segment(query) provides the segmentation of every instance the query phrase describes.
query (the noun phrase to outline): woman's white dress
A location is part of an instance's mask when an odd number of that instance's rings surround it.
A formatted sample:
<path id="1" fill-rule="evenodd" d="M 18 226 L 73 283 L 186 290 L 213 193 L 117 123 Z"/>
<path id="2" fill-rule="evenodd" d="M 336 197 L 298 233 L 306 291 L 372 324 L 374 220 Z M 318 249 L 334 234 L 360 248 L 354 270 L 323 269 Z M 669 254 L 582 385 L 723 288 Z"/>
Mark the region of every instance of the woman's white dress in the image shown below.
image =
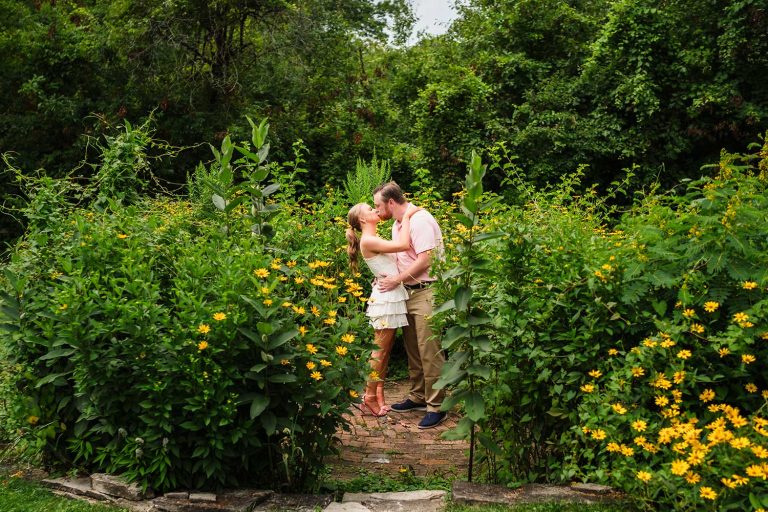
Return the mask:
<path id="1" fill-rule="evenodd" d="M 386 329 L 392 329 L 408 325 L 406 314 L 407 312 L 406 301 L 409 295 L 402 283 L 395 289 L 385 292 L 380 291 L 374 282 L 373 290 L 367 304 L 366 314 L 369 318 L 370 323 L 375 330 Z M 372 272 L 377 278 L 384 274 L 391 276 L 399 273 L 394 254 L 386 253 L 380 253 L 371 258 L 363 258 Z"/>

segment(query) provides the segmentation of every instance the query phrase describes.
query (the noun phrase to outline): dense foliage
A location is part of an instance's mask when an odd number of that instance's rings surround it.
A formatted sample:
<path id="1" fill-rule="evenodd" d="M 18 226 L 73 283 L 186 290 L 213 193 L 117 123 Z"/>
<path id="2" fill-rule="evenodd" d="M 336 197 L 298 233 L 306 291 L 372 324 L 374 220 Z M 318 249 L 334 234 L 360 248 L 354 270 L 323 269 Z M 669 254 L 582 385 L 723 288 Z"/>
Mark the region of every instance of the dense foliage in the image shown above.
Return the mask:
<path id="1" fill-rule="evenodd" d="M 312 193 L 328 181 L 338 187 L 359 158 L 370 159 L 374 152 L 391 162 L 394 179 L 409 185 L 425 168 L 442 194 L 458 190 L 470 152 L 503 142 L 517 158 L 527 181 L 551 184 L 583 163 L 587 179 L 607 187 L 624 169 L 637 165 L 633 188 L 658 180 L 670 187 L 683 177 L 697 178 L 699 165 L 716 160 L 719 149 L 741 150 L 765 129 L 768 104 L 768 12 L 762 0 L 656 2 L 645 0 L 514 1 L 474 0 L 463 4 L 449 34 L 402 47 L 412 15 L 405 2 L 302 0 L 294 2 L 106 2 L 102 1 L 0 2 L 6 15 L 0 22 L 0 49 L 4 66 L 0 87 L 7 92 L 0 101 L 0 149 L 13 152 L 18 166 L 28 172 L 40 166 L 57 176 L 75 167 L 91 137 L 109 134 L 125 119 L 140 125 L 152 111 L 159 138 L 185 150 L 179 158 L 168 158 L 165 147 L 155 148 L 157 184 L 177 189 L 198 160 L 210 158 L 201 141 L 218 144 L 227 135 L 242 139 L 241 118 L 269 116 L 273 129 L 273 153 L 277 162 L 292 158 L 291 142 L 303 139 L 309 171 L 298 191 Z M 498 191 L 500 178 L 489 174 L 486 187 Z M 4 177 L 3 194 L 12 192 L 9 176 Z M 77 173 L 91 177 L 90 166 L 82 166 Z"/>
<path id="2" fill-rule="evenodd" d="M 20 395 L 11 394 L 14 424 L 33 430 L 47 461 L 118 473 L 159 490 L 253 484 L 299 488 L 312 487 L 322 467 L 322 458 L 333 451 L 333 439 L 368 372 L 369 335 L 361 310 L 364 287 L 344 271 L 345 259 L 333 250 L 344 242 L 343 229 L 325 230 L 311 220 L 318 213 L 291 205 L 283 213 L 285 222 L 265 241 L 266 229 L 255 231 L 253 207 L 209 208 L 211 193 L 228 169 L 226 141 L 214 167 L 202 173 L 207 201 L 195 200 L 129 198 L 108 188 L 86 191 L 66 180 L 44 180 L 32 184 L 28 192 L 34 199 L 27 209 L 31 227 L 14 251 L 3 275 L 4 353 L 11 361 L 3 364 Z M 264 173 L 264 166 L 251 167 L 245 158 L 231 165 L 233 175 Z M 111 146 L 137 148 L 136 129 L 128 128 Z M 330 200 L 316 208 L 332 218 L 344 207 Z M 103 187 L 115 187 L 115 180 L 100 180 Z M 255 138 L 266 133 L 263 126 L 254 128 Z M 105 160 L 106 171 L 114 170 L 114 160 Z M 239 190 L 253 192 L 250 179 Z M 296 235 L 303 227 L 308 237 Z"/>
<path id="3" fill-rule="evenodd" d="M 448 405 L 463 401 L 466 416 L 454 434 L 464 437 L 478 423 L 486 477 L 504 482 L 584 479 L 617 485 L 650 504 L 661 504 L 664 508 L 736 510 L 764 507 L 768 429 L 764 411 L 768 393 L 763 367 L 766 360 L 765 293 L 768 280 L 766 234 L 768 190 L 768 143 L 756 154 L 741 156 L 724 152 L 711 176 L 688 182 L 681 192 L 641 196 L 616 224 L 610 221 L 604 198 L 590 192 L 577 196 L 579 175 L 546 192 L 517 188 L 526 202 L 521 207 L 479 206 L 473 211 L 466 205 L 456 219 L 464 226 L 453 235 L 447 279 L 443 346 L 453 351 L 442 380 L 459 386 Z M 491 231 L 505 232 L 501 240 Z"/>

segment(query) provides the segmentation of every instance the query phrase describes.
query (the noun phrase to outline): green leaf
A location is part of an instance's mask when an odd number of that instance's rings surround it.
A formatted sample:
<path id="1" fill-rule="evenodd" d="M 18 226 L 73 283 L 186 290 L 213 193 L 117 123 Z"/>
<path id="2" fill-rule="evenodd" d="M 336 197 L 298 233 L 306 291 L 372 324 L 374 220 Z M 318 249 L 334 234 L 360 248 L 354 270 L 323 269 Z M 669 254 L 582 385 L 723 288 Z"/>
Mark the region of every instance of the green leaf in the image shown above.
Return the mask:
<path id="1" fill-rule="evenodd" d="M 275 192 L 280 188 L 280 184 L 278 183 L 273 183 L 263 188 L 261 192 L 262 192 L 263 197 L 267 197 Z"/>
<path id="2" fill-rule="evenodd" d="M 477 438 L 481 445 L 487 450 L 497 456 L 502 456 L 504 452 L 502 450 L 493 440 L 489 435 L 483 432 L 477 432 Z"/>
<path id="3" fill-rule="evenodd" d="M 270 399 L 268 396 L 261 395 L 257 395 L 253 400 L 251 404 L 250 411 L 250 418 L 253 419 L 261 414 L 267 407 L 269 405 Z"/>
<path id="4" fill-rule="evenodd" d="M 274 383 L 289 383 L 298 381 L 296 375 L 292 374 L 274 374 L 269 376 L 267 380 Z"/>
<path id="5" fill-rule="evenodd" d="M 292 339 L 299 334 L 299 330 L 293 328 L 286 331 L 271 336 L 268 346 L 268 350 L 273 350 L 283 345 L 288 341 Z"/>
<path id="6" fill-rule="evenodd" d="M 659 316 L 664 316 L 665 313 L 667 308 L 667 303 L 664 301 L 652 301 L 652 305 L 654 309 Z"/>
<path id="7" fill-rule="evenodd" d="M 480 377 L 484 379 L 489 379 L 491 375 L 491 369 L 487 366 L 478 364 L 474 364 L 467 367 L 467 374 L 476 376 Z"/>
<path id="8" fill-rule="evenodd" d="M 476 423 L 485 417 L 485 406 L 483 396 L 477 391 L 472 391 L 464 398 L 464 406 L 466 417 Z"/>
<path id="9" fill-rule="evenodd" d="M 276 427 L 277 423 L 277 419 L 275 415 L 271 411 L 267 411 L 260 416 L 261 423 L 267 434 L 270 435 L 275 432 Z"/>
<path id="10" fill-rule="evenodd" d="M 459 286 L 454 295 L 454 301 L 456 309 L 462 311 L 466 310 L 470 300 L 472 296 L 472 291 L 471 287 L 465 286 Z"/>
<path id="11" fill-rule="evenodd" d="M 442 349 L 451 349 L 455 342 L 461 339 L 466 338 L 469 333 L 469 328 L 460 326 L 450 326 L 446 331 L 442 339 Z"/>
<path id="12" fill-rule="evenodd" d="M 47 360 L 54 359 L 71 355 L 77 351 L 73 348 L 63 348 L 59 349 L 53 350 L 44 355 L 39 358 L 39 360 Z"/>
<path id="13" fill-rule="evenodd" d="M 213 203 L 217 209 L 221 211 L 225 211 L 226 209 L 226 202 L 223 197 L 217 194 L 213 194 L 212 199 Z"/>
<path id="14" fill-rule="evenodd" d="M 440 436 L 444 439 L 449 440 L 462 440 L 468 438 L 473 427 L 474 427 L 475 423 L 467 417 L 463 417 L 457 424 L 455 428 L 445 432 Z"/>
<path id="15" fill-rule="evenodd" d="M 506 235 L 506 233 L 500 232 L 489 232 L 487 233 L 481 233 L 473 237 L 472 240 L 474 242 L 479 242 L 493 239 L 501 237 Z"/>
<path id="16" fill-rule="evenodd" d="M 270 147 L 270 143 L 265 143 L 267 144 L 262 145 L 258 151 L 258 163 L 260 164 L 264 162 L 266 160 L 269 153 Z"/>
<path id="17" fill-rule="evenodd" d="M 257 325 L 257 329 L 260 334 L 265 335 L 269 335 L 273 333 L 274 329 L 273 325 L 271 323 L 265 322 L 258 322 Z"/>
<path id="18" fill-rule="evenodd" d="M 452 310 L 455 308 L 455 303 L 453 299 L 452 299 L 442 304 L 434 310 L 433 314 L 443 313 L 444 312 Z"/>
<path id="19" fill-rule="evenodd" d="M 53 382 L 60 378 L 70 374 L 72 372 L 70 371 L 66 372 L 58 373 L 52 373 L 45 376 L 36 382 L 35 388 L 43 387 L 42 386 Z M 54 384 L 57 385 L 59 384 Z"/>

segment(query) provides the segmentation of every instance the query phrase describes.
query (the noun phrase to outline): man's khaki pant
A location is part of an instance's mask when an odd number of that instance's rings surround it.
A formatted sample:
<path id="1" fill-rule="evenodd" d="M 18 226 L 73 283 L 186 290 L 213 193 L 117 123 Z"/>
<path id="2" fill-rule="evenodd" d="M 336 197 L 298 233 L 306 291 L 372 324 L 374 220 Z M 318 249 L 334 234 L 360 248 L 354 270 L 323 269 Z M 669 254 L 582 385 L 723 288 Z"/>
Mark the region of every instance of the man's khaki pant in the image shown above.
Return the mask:
<path id="1" fill-rule="evenodd" d="M 439 337 L 434 336 L 429 322 L 433 311 L 433 291 L 429 288 L 409 290 L 410 297 L 406 303 L 408 312 L 407 316 L 409 325 L 403 328 L 404 342 L 408 360 L 410 387 L 409 399 L 417 403 L 426 403 L 428 412 L 438 412 L 445 394 L 443 390 L 433 389 L 433 385 L 440 376 L 443 364 L 445 360 Z"/>

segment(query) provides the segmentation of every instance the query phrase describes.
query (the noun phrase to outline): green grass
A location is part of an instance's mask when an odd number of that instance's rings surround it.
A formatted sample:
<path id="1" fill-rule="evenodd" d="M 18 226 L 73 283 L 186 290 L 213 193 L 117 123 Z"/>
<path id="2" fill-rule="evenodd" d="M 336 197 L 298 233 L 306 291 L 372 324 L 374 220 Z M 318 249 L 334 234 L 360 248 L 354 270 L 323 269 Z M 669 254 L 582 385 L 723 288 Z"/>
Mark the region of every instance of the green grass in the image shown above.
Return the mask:
<path id="1" fill-rule="evenodd" d="M 0 511 L 5 512 L 113 512 L 124 511 L 125 509 L 109 506 L 92 504 L 57 496 L 39 484 L 27 481 L 21 478 L 12 477 L 3 472 L 0 476 Z"/>

